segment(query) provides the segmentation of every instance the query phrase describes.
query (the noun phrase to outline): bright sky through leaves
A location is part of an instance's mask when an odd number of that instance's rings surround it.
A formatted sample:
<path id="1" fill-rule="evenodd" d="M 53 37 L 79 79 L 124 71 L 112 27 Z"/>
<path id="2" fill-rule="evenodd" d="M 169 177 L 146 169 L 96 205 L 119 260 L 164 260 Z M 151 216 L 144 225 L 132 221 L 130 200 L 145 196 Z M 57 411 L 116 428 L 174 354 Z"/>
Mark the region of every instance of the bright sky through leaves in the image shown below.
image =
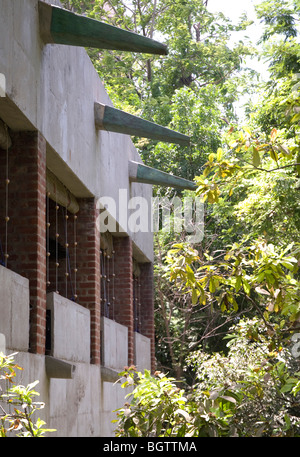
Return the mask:
<path id="1" fill-rule="evenodd" d="M 243 12 L 247 12 L 250 19 L 255 19 L 254 5 L 260 2 L 257 0 L 226 0 L 228 1 L 222 0 L 208 0 L 208 10 L 212 12 L 217 12 L 221 11 L 227 16 L 234 20 L 239 18 Z"/>
<path id="2" fill-rule="evenodd" d="M 252 25 L 248 27 L 246 31 L 235 32 L 232 37 L 232 42 L 242 41 L 247 40 L 252 42 L 255 47 L 261 36 L 262 32 L 262 28 L 258 19 L 257 20 L 254 6 L 262 2 L 260 0 L 208 0 L 208 10 L 213 13 L 222 12 L 227 17 L 231 19 L 233 23 L 237 23 L 244 12 L 247 14 L 247 19 L 255 21 Z M 256 58 L 246 60 L 248 66 L 254 69 L 260 68 L 260 72 L 263 79 L 267 79 L 268 70 L 266 65 L 260 60 L 258 68 L 258 63 Z M 240 107 L 247 99 L 247 97 L 243 97 L 237 105 L 236 108 L 240 116 L 243 116 L 243 111 Z M 244 37 L 250 37 L 248 39 Z"/>

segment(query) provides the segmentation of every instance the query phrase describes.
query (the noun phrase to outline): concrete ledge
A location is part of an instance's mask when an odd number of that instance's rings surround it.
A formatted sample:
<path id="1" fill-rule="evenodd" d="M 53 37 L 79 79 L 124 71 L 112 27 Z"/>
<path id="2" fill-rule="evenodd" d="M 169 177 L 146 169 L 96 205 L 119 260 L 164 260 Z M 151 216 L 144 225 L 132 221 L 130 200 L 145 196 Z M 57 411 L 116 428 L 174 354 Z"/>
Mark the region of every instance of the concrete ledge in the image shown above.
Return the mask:
<path id="1" fill-rule="evenodd" d="M 102 366 L 101 367 L 101 380 L 105 382 L 109 382 L 114 383 L 120 378 L 118 371 Z"/>
<path id="2" fill-rule="evenodd" d="M 50 356 L 46 356 L 45 359 L 46 372 L 48 377 L 53 378 L 69 379 L 73 379 L 76 368 L 76 366 L 72 364 L 66 362 L 55 358 Z"/>

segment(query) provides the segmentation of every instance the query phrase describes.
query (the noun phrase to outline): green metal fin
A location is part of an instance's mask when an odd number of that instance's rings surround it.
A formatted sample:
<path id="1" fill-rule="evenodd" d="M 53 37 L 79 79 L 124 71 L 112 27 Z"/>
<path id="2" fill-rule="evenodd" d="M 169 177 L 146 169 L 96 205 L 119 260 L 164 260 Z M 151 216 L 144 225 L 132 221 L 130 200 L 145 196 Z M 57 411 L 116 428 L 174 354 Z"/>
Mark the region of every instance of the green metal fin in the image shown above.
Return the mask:
<path id="1" fill-rule="evenodd" d="M 189 145 L 190 139 L 188 136 L 151 122 L 112 107 L 99 103 L 95 103 L 95 124 L 97 129 L 121 133 L 129 135 L 153 139 L 165 142 L 176 143 L 185 146 Z"/>
<path id="2" fill-rule="evenodd" d="M 39 1 L 39 8 L 40 30 L 41 36 L 45 43 L 52 43 L 96 48 L 146 53 L 163 55 L 167 55 L 167 46 L 156 41 L 129 31 L 118 28 L 94 19 L 79 15 L 65 9 Z"/>
<path id="3" fill-rule="evenodd" d="M 182 190 L 186 189 L 194 191 L 197 189 L 197 185 L 192 181 L 187 180 L 158 170 L 137 162 L 131 161 L 129 163 L 129 180 L 133 182 L 137 182 L 168 187 L 178 188 Z"/>

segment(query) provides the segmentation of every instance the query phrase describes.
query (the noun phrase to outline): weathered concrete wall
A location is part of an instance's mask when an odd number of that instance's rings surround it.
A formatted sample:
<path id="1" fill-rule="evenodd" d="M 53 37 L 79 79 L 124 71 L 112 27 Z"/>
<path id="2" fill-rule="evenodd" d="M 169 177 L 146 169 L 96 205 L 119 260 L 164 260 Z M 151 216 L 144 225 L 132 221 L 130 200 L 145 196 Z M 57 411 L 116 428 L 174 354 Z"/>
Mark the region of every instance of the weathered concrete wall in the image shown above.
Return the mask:
<path id="1" fill-rule="evenodd" d="M 44 45 L 39 37 L 38 0 L 0 0 L 0 71 L 5 75 L 6 85 L 6 97 L 0 97 L 0 117 L 13 130 L 39 130 L 47 142 L 47 167 L 78 197 L 88 197 L 93 195 L 97 198 L 108 196 L 114 198 L 117 204 L 116 220 L 119 224 L 119 188 L 127 190 L 127 203 L 131 197 L 138 196 L 145 197 L 149 202 L 151 195 L 151 186 L 134 183 L 130 184 L 128 177 L 128 160 L 140 162 L 140 158 L 131 141 L 130 136 L 96 130 L 94 120 L 94 102 L 112 104 L 84 48 L 61 45 Z M 144 256 L 144 260 L 152 261 L 153 257 L 152 233 L 136 233 L 129 230 L 127 235 L 131 236 L 138 252 Z"/>
<path id="2" fill-rule="evenodd" d="M 101 348 L 102 346 L 102 364 L 106 367 L 118 371 L 122 371 L 127 364 L 128 366 L 128 328 L 112 320 L 102 317 L 101 321 L 102 341 Z"/>
<path id="3" fill-rule="evenodd" d="M 102 387 L 100 370 L 99 366 L 92 365 L 85 363 L 76 363 L 76 371 L 73 379 L 50 379 L 49 394 L 49 423 L 50 427 L 56 428 L 58 431 L 50 436 L 82 437 L 103 436 L 101 420 L 100 419 L 102 406 L 101 403 L 101 393 Z"/>
<path id="4" fill-rule="evenodd" d="M 6 347 L 10 349 L 27 351 L 29 342 L 29 281 L 21 276 L 0 265 L 0 333 L 4 333 L 6 340 Z"/>
<path id="5" fill-rule="evenodd" d="M 82 306 L 71 301 L 54 292 L 47 295 L 47 308 L 51 313 L 51 350 L 50 355 L 57 358 L 74 362 L 90 362 L 90 311 Z"/>
<path id="6" fill-rule="evenodd" d="M 54 293 L 48 295 L 48 306 L 54 313 L 55 324 L 52 328 L 52 340 L 54 344 L 52 355 L 71 362 L 76 368 L 72 379 L 58 379 L 49 377 L 47 373 L 46 358 L 42 355 L 32 354 L 25 351 L 19 351 L 15 357 L 16 362 L 22 367 L 22 371 L 17 371 L 16 382 L 23 385 L 39 380 L 36 390 L 41 394 L 35 400 L 45 402 L 45 408 L 35 413 L 35 418 L 40 417 L 47 422 L 47 428 L 55 428 L 56 432 L 48 435 L 52 437 L 61 437 L 114 436 L 115 425 L 111 421 L 116 418 L 115 410 L 122 407 L 125 402 L 125 396 L 130 391 L 122 389 L 120 384 L 103 381 L 101 374 L 101 367 L 82 360 L 88 358 L 90 346 L 87 341 L 87 337 L 89 326 L 85 327 L 85 332 L 80 330 L 82 325 L 89 317 L 89 311 Z M 104 333 L 105 337 L 104 346 L 106 353 L 106 361 L 105 366 L 117 372 L 123 370 L 127 361 L 128 347 L 126 327 L 104 318 Z M 22 323 L 18 319 L 18 314 L 10 315 L 10 322 L 1 335 L 0 352 L 5 350 L 5 340 L 4 335 L 8 334 L 7 329 L 16 323 L 27 325 L 28 319 Z M 2 268 L 12 278 L 19 275 Z M 6 352 L 7 354 L 15 352 L 16 348 L 12 345 Z M 84 346 L 84 351 L 79 348 L 80 344 Z M 1 291 L 4 283 L 0 280 Z"/>
<path id="7" fill-rule="evenodd" d="M 118 373 L 124 370 L 124 367 L 128 365 L 128 328 L 108 318 L 102 317 L 101 321 L 102 343 L 102 365 Z M 125 402 L 125 395 L 127 395 L 128 391 L 121 388 L 121 384 L 116 384 L 104 381 L 102 384 L 101 397 L 101 420 L 103 436 L 112 436 L 115 429 L 116 425 L 112 423 L 112 420 L 117 418 L 115 410 L 122 407 Z"/>
<path id="8" fill-rule="evenodd" d="M 45 356 L 28 353 L 29 293 L 28 280 L 1 266 L 0 271 L 0 287 L 1 291 L 0 310 L 0 325 L 1 329 L 0 352 L 5 350 L 5 335 L 8 343 L 6 353 L 19 351 L 14 360 L 24 369 L 17 373 L 16 382 L 25 385 L 39 379 L 36 389 L 41 395 L 35 400 L 45 402 L 45 408 L 37 412 L 36 416 L 46 421 L 47 427 L 57 429 L 49 436 L 84 436 L 113 436 L 116 425 L 111 422 L 116 416 L 115 410 L 122 407 L 129 391 L 122 389 L 120 384 L 103 381 L 101 374 L 101 367 L 89 363 L 90 351 L 89 310 L 55 293 L 47 294 L 47 308 L 51 310 L 52 316 L 51 339 L 52 345 L 51 356 L 71 362 L 76 368 L 72 379 L 56 379 L 48 376 Z M 117 373 L 122 371 L 128 360 L 128 328 L 104 317 L 102 317 L 102 333 L 103 365 Z M 150 340 L 142 335 L 135 333 L 136 359 L 137 367 L 150 369 Z"/>
<path id="9" fill-rule="evenodd" d="M 109 436 L 114 436 L 114 431 L 116 428 L 116 423 L 112 423 L 112 420 L 117 420 L 117 415 L 116 410 L 123 407 L 124 403 L 129 400 L 124 397 L 131 392 L 128 388 L 124 389 L 121 386 L 121 384 L 115 384 L 107 382 L 102 382 L 101 399 L 101 416 L 100 414 L 101 430 L 102 436 L 108 437 Z"/>
<path id="10" fill-rule="evenodd" d="M 46 373 L 45 360 L 44 356 L 22 352 L 18 352 L 14 360 L 22 367 L 22 371 L 17 370 L 16 383 L 26 385 L 36 380 L 40 380 L 35 388 L 40 394 L 34 401 L 45 402 L 45 408 L 36 411 L 33 418 L 35 420 L 39 417 L 47 422 L 46 428 L 56 429 L 56 432 L 47 433 L 48 437 L 87 437 L 112 436 L 112 429 L 110 424 L 106 424 L 107 418 L 102 415 L 102 387 L 100 367 L 86 363 L 76 363 L 76 371 L 73 379 L 53 379 L 48 377 Z M 105 430 L 109 430 L 109 435 L 106 434 Z"/>
<path id="11" fill-rule="evenodd" d="M 2 333 L 0 333 L 0 353 L 6 354 L 6 342 L 5 335 Z"/>
<path id="12" fill-rule="evenodd" d="M 143 335 L 139 333 L 135 333 L 135 364 L 137 368 L 137 369 L 142 371 L 145 369 L 151 370 L 151 344 L 150 339 Z"/>
<path id="13" fill-rule="evenodd" d="M 34 401 L 45 403 L 45 407 L 35 412 L 32 418 L 35 420 L 39 417 L 44 420 L 47 424 L 48 427 L 50 423 L 49 392 L 49 379 L 46 375 L 45 366 L 45 356 L 19 351 L 14 357 L 14 359 L 18 365 L 23 369 L 21 370 L 16 369 L 16 378 L 14 378 L 14 383 L 25 386 L 37 380 L 40 382 L 35 386 L 35 390 L 39 393 L 39 396 L 35 397 Z M 16 352 L 13 350 L 8 350 L 7 348 L 6 353 L 8 355 Z"/>

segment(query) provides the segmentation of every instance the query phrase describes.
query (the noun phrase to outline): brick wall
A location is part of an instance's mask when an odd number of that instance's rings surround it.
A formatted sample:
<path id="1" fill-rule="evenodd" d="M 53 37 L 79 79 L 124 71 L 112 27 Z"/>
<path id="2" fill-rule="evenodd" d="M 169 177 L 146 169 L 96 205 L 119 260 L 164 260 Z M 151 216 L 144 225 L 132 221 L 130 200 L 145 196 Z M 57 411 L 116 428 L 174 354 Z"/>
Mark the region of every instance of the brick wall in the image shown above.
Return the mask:
<path id="1" fill-rule="evenodd" d="M 44 355 L 46 340 L 47 247 L 46 210 L 47 206 L 46 191 L 46 141 L 39 132 L 17 132 L 12 135 L 12 146 L 9 151 L 8 170 L 9 181 L 8 206 L 9 221 L 7 221 L 8 235 L 7 244 L 8 252 L 7 267 L 30 280 L 30 322 L 29 351 Z M 74 247 L 73 226 L 71 221 L 68 241 L 70 246 L 70 262 L 72 266 L 72 273 L 77 268 L 75 286 L 73 277 L 73 285 L 76 289 L 76 302 L 90 310 L 91 320 L 91 363 L 100 364 L 101 344 L 100 334 L 101 302 L 100 236 L 96 222 L 99 212 L 96 208 L 95 198 L 78 199 L 80 209 L 76 221 L 76 265 L 74 261 Z M 128 363 L 133 365 L 135 352 L 134 343 L 133 271 L 132 250 L 132 241 L 128 236 L 114 237 L 114 292 L 111 291 L 111 302 L 114 294 L 113 319 L 128 328 Z M 140 280 L 140 332 L 151 339 L 152 369 L 155 369 L 154 350 L 153 280 L 152 264 L 140 264 L 141 273 Z M 5 244 L 6 188 L 6 151 L 0 149 L 0 237 L 3 249 Z M 59 280 L 59 293 L 65 297 L 65 267 L 63 258 Z M 55 202 L 49 202 L 49 214 L 52 218 L 51 224 L 52 236 L 55 240 L 54 220 Z M 48 291 L 56 289 L 53 270 Z M 62 244 L 64 244 L 64 231 L 60 222 L 59 230 Z"/>
<path id="2" fill-rule="evenodd" d="M 114 315 L 116 322 L 120 323 L 128 328 L 128 361 L 129 365 L 134 364 L 134 325 L 133 302 L 133 294 L 132 273 L 133 269 L 132 260 L 132 240 L 128 237 L 114 237 L 114 250 L 115 286 L 115 294 Z"/>
<path id="3" fill-rule="evenodd" d="M 96 209 L 96 202 L 94 198 L 79 199 L 80 210 L 77 215 L 77 238 L 78 242 L 77 249 L 77 276 L 76 280 L 77 302 L 90 310 L 91 322 L 91 363 L 100 364 L 100 319 L 101 315 L 100 290 L 100 234 L 96 226 L 96 221 L 100 211 Z"/>
<path id="4" fill-rule="evenodd" d="M 8 268 L 29 279 L 30 291 L 30 328 L 29 347 L 30 351 L 41 354 L 45 353 L 46 301 L 46 253 L 45 236 L 46 232 L 45 217 L 46 171 L 46 141 L 39 132 L 17 132 L 12 135 L 12 146 L 9 151 L 8 160 L 9 191 L 8 196 L 8 233 L 7 244 L 9 256 L 7 260 Z M 5 214 L 5 192 L 4 183 L 5 179 L 6 156 L 5 151 L 1 151 L 0 157 L 1 163 L 1 175 L 0 204 L 1 224 L 0 231 L 2 243 L 4 243 L 5 224 L 4 220 Z"/>
<path id="5" fill-rule="evenodd" d="M 154 320 L 154 301 L 153 278 L 153 267 L 152 263 L 145 263 L 139 264 L 140 270 L 140 300 L 141 304 L 140 311 L 140 320 L 141 324 L 140 333 L 149 338 L 151 342 L 151 370 L 155 371 L 156 367 L 155 354 L 155 343 Z"/>
<path id="6" fill-rule="evenodd" d="M 114 312 L 115 320 L 128 328 L 129 351 L 128 356 L 129 364 L 134 364 L 135 356 L 134 338 L 135 324 L 134 317 L 138 318 L 138 326 L 139 332 L 150 339 L 151 343 L 151 368 L 154 372 L 156 364 L 155 362 L 154 315 L 153 282 L 153 267 L 152 263 L 139 264 L 140 274 L 138 278 L 138 296 L 136 302 L 138 309 L 135 317 L 134 302 L 134 283 L 132 253 L 132 240 L 128 237 L 114 237 L 114 244 L 115 297 Z"/>

